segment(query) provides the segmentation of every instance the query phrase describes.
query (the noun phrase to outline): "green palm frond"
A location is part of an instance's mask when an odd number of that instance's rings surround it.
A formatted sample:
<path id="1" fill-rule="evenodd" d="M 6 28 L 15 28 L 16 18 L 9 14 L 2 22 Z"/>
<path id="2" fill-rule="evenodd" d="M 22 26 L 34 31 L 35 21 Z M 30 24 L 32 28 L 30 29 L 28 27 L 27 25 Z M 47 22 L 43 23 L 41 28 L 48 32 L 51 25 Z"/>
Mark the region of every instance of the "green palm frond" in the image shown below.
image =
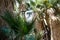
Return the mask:
<path id="1" fill-rule="evenodd" d="M 35 20 L 31 22 L 33 23 L 29 24 L 25 21 L 27 20 L 25 20 L 19 16 L 18 15 L 15 19 L 8 10 L 7 12 L 6 10 L 5 15 L 1 16 L 0 17 L 3 19 L 10 25 L 11 29 L 12 29 L 17 33 L 21 33 L 23 35 L 24 33 L 24 35 L 28 33 L 29 33 L 29 32 L 32 28 Z"/>
<path id="2" fill-rule="evenodd" d="M 17 27 L 20 27 L 17 20 L 13 18 L 10 12 L 8 11 L 7 10 L 3 16 L 1 16 L 2 18 L 3 19 L 9 24 L 14 31 L 18 32 L 18 30 L 19 28 Z"/>

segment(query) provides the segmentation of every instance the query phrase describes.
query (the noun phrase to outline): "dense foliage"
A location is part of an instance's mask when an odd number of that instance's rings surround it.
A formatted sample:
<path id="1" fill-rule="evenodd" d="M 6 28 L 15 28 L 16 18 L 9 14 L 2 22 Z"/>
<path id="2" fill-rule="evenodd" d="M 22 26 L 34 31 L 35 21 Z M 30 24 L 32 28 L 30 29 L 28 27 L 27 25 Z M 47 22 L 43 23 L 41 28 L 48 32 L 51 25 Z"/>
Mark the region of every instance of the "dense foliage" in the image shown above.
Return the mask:
<path id="1" fill-rule="evenodd" d="M 14 4 L 14 8 L 13 13 L 7 10 L 3 13 L 5 14 L 1 16 L 0 14 L 0 17 L 8 23 L 9 27 L 9 29 L 8 28 L 4 28 L 2 27 L 1 29 L 4 34 L 5 31 L 5 35 L 9 35 L 11 32 L 14 32 L 15 37 L 14 40 L 17 40 L 18 40 L 18 36 L 19 38 L 25 36 L 23 35 L 29 34 L 30 31 L 33 27 L 35 20 L 38 19 L 38 21 L 42 21 L 40 20 L 41 16 L 43 20 L 44 18 L 47 22 L 46 18 L 47 20 L 46 16 L 47 16 L 46 12 L 47 14 L 47 9 L 53 8 L 54 9 L 57 11 L 58 10 L 59 11 L 60 9 L 60 0 L 14 0 L 16 1 L 12 4 Z M 35 12 L 36 12 L 37 15 L 38 13 L 38 18 L 36 15 L 36 19 L 32 20 L 32 22 L 30 23 L 27 22 L 25 18 L 25 17 L 25 13 L 24 15 L 23 13 L 30 10 L 31 9 Z M 23 4 L 21 3 L 25 2 L 24 6 L 25 5 L 26 6 L 26 10 L 24 11 L 19 10 L 22 8 L 18 8 Z M 23 16 L 21 14 L 22 12 L 23 15 L 24 17 L 20 17 Z M 6 30 L 10 30 L 11 31 L 8 31 Z M 45 22 L 44 19 L 43 22 Z M 46 25 L 47 24 L 43 25 L 46 26 Z M 15 15 L 15 16 L 14 17 L 14 15 Z M 9 34 L 7 34 L 7 33 L 8 33 Z M 12 37 L 12 39 L 13 39 L 13 38 Z M 59 12 L 58 12 L 58 13 L 59 13 Z M 20 16 L 20 15 L 21 15 L 21 16 Z M 17 39 L 16 39 L 16 38 L 17 38 Z"/>

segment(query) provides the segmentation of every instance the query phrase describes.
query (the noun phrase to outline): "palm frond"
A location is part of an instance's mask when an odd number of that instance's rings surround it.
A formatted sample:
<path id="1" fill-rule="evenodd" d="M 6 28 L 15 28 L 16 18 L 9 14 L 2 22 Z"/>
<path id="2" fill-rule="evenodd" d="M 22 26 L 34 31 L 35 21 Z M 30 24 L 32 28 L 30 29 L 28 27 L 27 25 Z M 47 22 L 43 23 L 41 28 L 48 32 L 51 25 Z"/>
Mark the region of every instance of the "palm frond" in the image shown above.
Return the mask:
<path id="1" fill-rule="evenodd" d="M 19 26 L 16 20 L 14 19 L 9 11 L 6 11 L 4 15 L 2 16 L 0 16 L 0 17 L 6 21 L 9 25 L 9 27 L 10 25 L 12 29 L 16 31 L 18 31 L 19 27 L 18 29 Z"/>
<path id="2" fill-rule="evenodd" d="M 26 23 L 26 20 L 25 20 L 19 16 L 18 15 L 15 19 L 8 10 L 7 12 L 6 10 L 5 15 L 1 16 L 0 17 L 3 19 L 10 25 L 11 29 L 12 29 L 16 32 L 21 32 L 21 34 L 27 34 L 32 28 L 35 20 L 33 21 L 31 22 L 33 23 L 28 24 L 30 23 Z"/>

